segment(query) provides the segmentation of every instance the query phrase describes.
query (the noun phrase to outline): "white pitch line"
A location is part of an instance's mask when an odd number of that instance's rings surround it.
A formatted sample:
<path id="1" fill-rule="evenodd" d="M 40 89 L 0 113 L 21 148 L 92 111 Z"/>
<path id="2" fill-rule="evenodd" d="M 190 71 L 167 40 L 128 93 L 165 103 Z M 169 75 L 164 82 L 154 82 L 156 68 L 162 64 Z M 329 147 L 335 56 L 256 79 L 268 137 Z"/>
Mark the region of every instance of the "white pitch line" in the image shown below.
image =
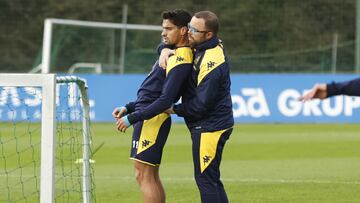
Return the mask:
<path id="1" fill-rule="evenodd" d="M 260 183 L 303 183 L 324 184 L 341 184 L 356 185 L 360 185 L 360 181 L 341 181 L 321 180 L 301 179 L 268 179 L 248 178 L 243 178 L 245 179 L 239 178 L 222 178 L 220 179 L 224 182 L 240 182 L 247 183 L 247 182 L 251 183 L 255 182 Z M 101 179 L 106 180 L 110 179 L 125 180 L 135 180 L 135 177 L 129 176 L 120 177 L 108 176 L 102 176 L 100 177 L 96 176 L 95 179 Z M 180 182 L 184 181 L 186 182 L 191 181 L 195 181 L 194 178 L 185 177 L 183 178 L 177 178 L 161 177 L 161 180 L 166 181 L 171 181 Z"/>
<path id="2" fill-rule="evenodd" d="M 336 181 L 326 180 L 304 179 L 271 179 L 251 178 L 221 178 L 222 181 L 226 183 L 226 182 L 230 182 L 253 183 L 301 183 L 322 184 L 334 184 L 355 185 L 360 185 L 360 181 Z M 134 176 L 95 176 L 95 180 L 132 180 L 136 181 Z M 194 178 L 186 177 L 179 178 L 161 177 L 161 180 L 165 181 L 174 182 L 190 182 L 195 181 Z M 9 178 L 19 178 L 19 176 L 12 175 L 8 175 Z M 0 173 L 0 178 L 5 178 L 6 176 L 7 175 L 1 174 Z M 25 176 L 24 174 L 23 178 L 29 178 L 34 176 Z M 55 177 L 60 178 L 60 175 Z M 81 176 L 77 178 L 81 178 L 83 176 Z M 67 177 L 65 178 L 69 178 L 71 177 Z"/>

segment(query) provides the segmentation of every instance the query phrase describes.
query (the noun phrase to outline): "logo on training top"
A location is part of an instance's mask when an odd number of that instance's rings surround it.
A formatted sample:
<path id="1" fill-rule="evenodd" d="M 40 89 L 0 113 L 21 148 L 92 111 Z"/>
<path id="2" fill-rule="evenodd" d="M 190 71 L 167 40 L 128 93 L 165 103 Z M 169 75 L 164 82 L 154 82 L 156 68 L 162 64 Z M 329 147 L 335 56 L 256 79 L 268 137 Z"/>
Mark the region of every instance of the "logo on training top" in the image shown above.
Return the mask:
<path id="1" fill-rule="evenodd" d="M 142 147 L 144 148 L 148 146 L 151 142 L 147 140 L 143 140 L 142 143 Z"/>
<path id="2" fill-rule="evenodd" d="M 184 61 L 184 58 L 179 56 L 177 56 L 176 60 L 176 64 L 177 62 L 181 62 Z"/>
<path id="3" fill-rule="evenodd" d="M 207 155 L 203 157 L 203 159 L 204 165 L 210 161 L 211 158 L 212 157 Z"/>
<path id="4" fill-rule="evenodd" d="M 207 62 L 208 70 L 215 66 L 215 62 L 210 61 L 208 63 Z"/>

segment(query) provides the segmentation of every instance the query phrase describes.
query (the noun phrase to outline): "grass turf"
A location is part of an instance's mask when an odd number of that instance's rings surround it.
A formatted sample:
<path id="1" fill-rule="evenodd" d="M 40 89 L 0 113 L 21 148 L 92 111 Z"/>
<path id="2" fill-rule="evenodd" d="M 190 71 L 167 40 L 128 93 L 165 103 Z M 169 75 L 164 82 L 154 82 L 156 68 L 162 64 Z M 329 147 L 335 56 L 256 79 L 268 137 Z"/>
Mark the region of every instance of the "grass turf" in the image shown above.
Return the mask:
<path id="1" fill-rule="evenodd" d="M 346 202 L 360 202 L 360 125 L 284 125 L 276 124 L 254 125 L 244 125 L 240 124 L 235 126 L 234 131 L 224 150 L 221 168 L 223 180 L 230 202 Z M 98 202 L 141 202 L 141 195 L 138 190 L 133 174 L 132 162 L 128 159 L 130 144 L 131 130 L 124 134 L 115 131 L 113 124 L 94 125 L 93 134 L 95 142 L 106 142 L 95 156 L 96 194 Z M 181 124 L 174 124 L 165 147 L 160 172 L 167 195 L 167 202 L 200 202 L 199 196 L 195 182 L 192 177 L 191 139 L 185 126 Z"/>
<path id="2" fill-rule="evenodd" d="M 230 202 L 247 202 L 259 203 L 276 202 L 324 202 L 360 202 L 360 125 L 330 124 L 295 124 L 291 125 L 275 124 L 237 124 L 225 148 L 221 168 L 223 180 Z M 95 169 L 96 201 L 101 203 L 124 202 L 143 202 L 134 177 L 132 161 L 128 159 L 131 141 L 131 128 L 125 134 L 117 132 L 113 123 L 92 123 L 93 148 L 105 143 L 96 153 L 93 158 L 97 162 L 93 165 Z M 199 194 L 194 180 L 192 171 L 191 142 L 189 133 L 184 124 L 174 124 L 164 150 L 160 173 L 167 195 L 167 202 L 200 202 Z M 21 183 L 18 188 L 7 188 L 6 184 L 14 179 L 19 180 L 18 178 L 4 174 L 4 168 L 6 163 L 8 173 L 11 167 L 20 161 L 16 153 L 13 158 L 5 159 L 6 149 L 13 149 L 16 143 L 21 146 L 30 141 L 25 138 L 16 140 L 12 142 L 8 141 L 14 132 L 13 130 L 6 131 L 1 128 L 0 139 L 0 187 L 3 191 L 0 195 L 0 200 L 6 200 L 7 196 L 25 196 L 20 186 L 24 184 L 27 191 L 27 182 Z M 31 149 L 21 155 L 25 161 L 40 151 L 34 149 L 35 153 Z M 38 202 L 37 197 L 26 197 L 26 202 Z M 78 202 L 78 198 L 74 201 L 70 195 L 62 202 Z M 15 176 L 21 174 L 27 176 L 25 168 L 15 173 Z M 30 165 L 30 175 L 34 173 L 34 166 Z M 20 146 L 18 151 L 22 151 Z"/>

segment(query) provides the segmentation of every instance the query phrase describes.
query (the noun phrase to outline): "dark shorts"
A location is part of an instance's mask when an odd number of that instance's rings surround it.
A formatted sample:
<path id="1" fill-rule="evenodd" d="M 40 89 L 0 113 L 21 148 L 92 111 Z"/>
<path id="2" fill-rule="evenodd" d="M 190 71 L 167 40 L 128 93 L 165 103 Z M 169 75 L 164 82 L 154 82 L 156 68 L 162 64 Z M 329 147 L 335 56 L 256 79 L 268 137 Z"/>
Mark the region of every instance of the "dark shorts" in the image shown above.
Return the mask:
<path id="1" fill-rule="evenodd" d="M 160 165 L 162 156 L 162 152 L 168 136 L 170 131 L 171 123 L 171 118 L 167 113 L 162 113 L 148 120 L 138 122 L 134 125 L 134 129 L 132 138 L 130 159 L 131 159 L 147 164 L 155 166 Z"/>

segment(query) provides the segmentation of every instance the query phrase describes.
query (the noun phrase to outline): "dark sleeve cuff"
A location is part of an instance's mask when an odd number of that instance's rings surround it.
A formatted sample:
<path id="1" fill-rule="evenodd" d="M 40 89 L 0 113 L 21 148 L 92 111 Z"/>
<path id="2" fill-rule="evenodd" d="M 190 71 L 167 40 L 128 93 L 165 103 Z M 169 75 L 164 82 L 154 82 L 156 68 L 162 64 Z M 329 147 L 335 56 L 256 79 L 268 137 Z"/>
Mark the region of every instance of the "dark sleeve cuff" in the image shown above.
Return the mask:
<path id="1" fill-rule="evenodd" d="M 137 122 L 141 120 L 140 114 L 135 112 L 134 113 L 128 114 L 127 117 L 130 124 L 132 125 Z"/>
<path id="2" fill-rule="evenodd" d="M 336 95 L 340 95 L 341 93 L 335 82 L 334 82 L 327 84 L 327 97 L 335 96 Z"/>
<path id="3" fill-rule="evenodd" d="M 175 105 L 174 104 L 173 109 L 175 113 L 176 114 L 178 115 L 176 116 L 184 117 L 185 113 L 184 109 L 184 105 L 180 104 L 179 105 Z"/>
<path id="4" fill-rule="evenodd" d="M 162 50 L 165 48 L 174 49 L 175 48 L 174 45 L 167 45 L 163 43 L 161 43 L 157 46 L 157 50 L 156 48 L 158 55 L 160 55 Z"/>
<path id="5" fill-rule="evenodd" d="M 127 114 L 129 114 L 135 111 L 135 102 L 129 102 L 129 103 L 125 105 L 127 112 Z"/>

